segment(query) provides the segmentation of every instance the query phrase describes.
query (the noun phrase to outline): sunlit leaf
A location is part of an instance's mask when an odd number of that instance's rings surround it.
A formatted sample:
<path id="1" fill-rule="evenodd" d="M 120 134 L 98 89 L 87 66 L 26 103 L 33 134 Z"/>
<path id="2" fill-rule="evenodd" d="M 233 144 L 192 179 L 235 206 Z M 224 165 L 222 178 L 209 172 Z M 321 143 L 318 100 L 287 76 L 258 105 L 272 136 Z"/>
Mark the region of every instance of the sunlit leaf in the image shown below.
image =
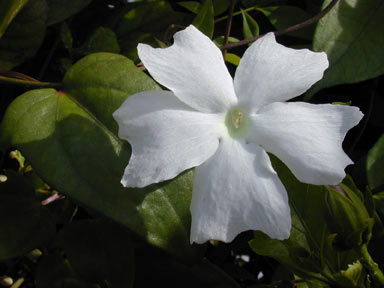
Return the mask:
<path id="1" fill-rule="evenodd" d="M 324 17 L 318 22 L 314 38 L 313 47 L 315 51 L 323 51 L 327 53 L 329 59 L 330 65 L 329 69 L 325 71 L 323 79 L 316 83 L 308 92 L 307 97 L 309 97 L 318 91 L 323 88 L 345 83 L 354 83 L 375 77 L 384 73 L 384 51 L 382 48 L 384 45 L 384 16 L 384 2 L 381 0 L 346 0 L 338 2 L 334 8 Z M 324 2 L 323 8 L 329 4 L 330 0 Z"/>
<path id="2" fill-rule="evenodd" d="M 31 163 L 38 174 L 51 186 L 82 204 L 99 212 L 129 228 L 152 244 L 163 248 L 177 255 L 183 255 L 186 261 L 194 258 L 195 254 L 189 243 L 190 217 L 189 207 L 192 188 L 192 172 L 185 173 L 172 182 L 157 184 L 144 189 L 126 189 L 119 183 L 130 156 L 130 149 L 127 142 L 123 142 L 116 136 L 117 126 L 111 115 L 128 96 L 139 91 L 160 89 L 152 79 L 135 67 L 131 61 L 120 55 L 105 53 L 97 53 L 84 58 L 72 67 L 64 79 L 65 92 L 59 92 L 52 89 L 43 89 L 30 91 L 17 98 L 9 107 L 1 126 L 2 140 L 18 148 Z"/>

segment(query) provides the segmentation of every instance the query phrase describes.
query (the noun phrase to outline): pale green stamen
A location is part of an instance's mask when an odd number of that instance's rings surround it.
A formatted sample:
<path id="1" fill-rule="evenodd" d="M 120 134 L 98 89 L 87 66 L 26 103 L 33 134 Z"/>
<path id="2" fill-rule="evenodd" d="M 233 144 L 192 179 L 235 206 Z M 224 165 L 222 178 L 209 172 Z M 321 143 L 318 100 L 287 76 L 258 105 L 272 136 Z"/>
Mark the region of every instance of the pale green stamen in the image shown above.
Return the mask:
<path id="1" fill-rule="evenodd" d="M 229 136 L 236 139 L 242 138 L 247 134 L 249 127 L 250 123 L 249 120 L 249 116 L 242 110 L 238 108 L 234 108 L 230 110 L 229 110 L 227 114 L 226 115 L 225 123 Z"/>

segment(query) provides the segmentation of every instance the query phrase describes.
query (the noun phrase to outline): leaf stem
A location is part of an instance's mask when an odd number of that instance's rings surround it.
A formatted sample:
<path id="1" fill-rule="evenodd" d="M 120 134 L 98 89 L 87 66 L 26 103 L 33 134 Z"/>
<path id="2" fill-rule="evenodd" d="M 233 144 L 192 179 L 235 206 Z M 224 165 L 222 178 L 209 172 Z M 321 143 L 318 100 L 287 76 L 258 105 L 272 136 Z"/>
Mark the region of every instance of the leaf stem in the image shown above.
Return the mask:
<path id="1" fill-rule="evenodd" d="M 319 20 L 323 17 L 335 6 L 338 1 L 339 0 L 332 0 L 325 9 L 324 9 L 319 13 L 313 17 L 305 21 L 287 28 L 285 29 L 274 32 L 275 36 L 279 36 L 290 32 L 298 30 L 306 26 L 313 24 Z M 264 36 L 266 34 L 262 34 L 264 35 L 261 35 L 250 38 L 245 39 L 238 42 L 227 44 L 220 47 L 221 50 L 225 50 L 230 49 L 248 44 L 255 41 L 260 38 Z"/>
<path id="2" fill-rule="evenodd" d="M 377 263 L 374 262 L 369 253 L 366 245 L 363 245 L 356 249 L 356 251 L 359 255 L 359 259 L 363 266 L 368 270 L 374 281 L 374 282 L 378 284 L 378 287 L 384 287 L 384 276 Z"/>
<path id="3" fill-rule="evenodd" d="M 38 87 L 53 88 L 58 88 L 63 84 L 59 83 L 45 82 L 41 82 L 37 80 L 28 80 L 13 78 L 2 76 L 0 76 L 0 83 L 13 84 L 13 85 L 22 86 Z"/>

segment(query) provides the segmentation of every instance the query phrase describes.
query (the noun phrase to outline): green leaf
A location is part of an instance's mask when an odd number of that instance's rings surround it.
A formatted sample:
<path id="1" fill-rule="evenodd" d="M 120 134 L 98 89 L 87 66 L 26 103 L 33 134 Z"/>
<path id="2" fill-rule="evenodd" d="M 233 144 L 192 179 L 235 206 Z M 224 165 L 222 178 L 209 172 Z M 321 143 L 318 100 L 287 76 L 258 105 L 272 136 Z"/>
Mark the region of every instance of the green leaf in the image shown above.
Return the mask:
<path id="1" fill-rule="evenodd" d="M 315 51 L 323 51 L 327 53 L 330 62 L 330 66 L 325 72 L 323 79 L 318 82 L 311 88 L 307 94 L 307 99 L 321 89 L 339 84 L 348 83 L 354 83 L 376 77 L 384 72 L 384 51 L 382 48 L 384 45 L 384 35 L 382 32 L 384 29 L 384 2 L 381 0 L 344 0 L 338 2 L 334 8 L 324 17 L 320 20 L 317 26 L 314 37 L 313 47 Z M 324 2 L 323 8 L 329 4 L 330 0 Z"/>
<path id="2" fill-rule="evenodd" d="M 236 66 L 238 66 L 241 59 L 240 58 L 240 57 L 232 53 L 226 53 L 225 57 L 225 61 L 226 61 Z"/>
<path id="3" fill-rule="evenodd" d="M 282 30 L 302 22 L 311 18 L 311 15 L 302 9 L 294 6 L 279 6 L 277 7 L 268 7 L 259 9 L 263 14 L 267 16 L 273 26 L 278 30 Z M 310 25 L 289 33 L 290 35 L 308 40 L 312 40 L 314 33 L 315 27 L 314 25 Z"/>
<path id="4" fill-rule="evenodd" d="M 370 188 L 374 189 L 384 185 L 384 172 L 383 174 L 384 168 L 384 133 L 372 148 L 368 151 L 366 166 L 368 182 Z"/>
<path id="5" fill-rule="evenodd" d="M 205 0 L 205 1 L 198 15 L 194 19 L 192 24 L 202 32 L 210 38 L 212 39 L 214 30 L 214 10 L 212 0 Z"/>
<path id="6" fill-rule="evenodd" d="M 30 182 L 23 176 L 12 171 L 6 171 L 7 182 L 0 182 L 0 260 L 5 260 L 13 257 L 20 256 L 26 253 L 48 241 L 55 231 L 55 226 L 47 209 L 41 205 L 39 200 L 35 196 L 35 192 Z"/>
<path id="7" fill-rule="evenodd" d="M 7 70 L 11 70 L 14 67 L 22 63 L 33 56 L 37 51 L 42 43 L 45 35 L 46 26 L 45 22 L 47 9 L 45 0 L 30 0 L 14 19 L 7 29 L 0 41 L 0 67 Z"/>
<path id="8" fill-rule="evenodd" d="M 90 37 L 86 43 L 85 46 L 79 49 L 82 54 L 87 55 L 93 53 L 100 52 L 104 52 L 119 53 L 120 49 L 117 37 L 115 33 L 111 29 L 103 27 L 99 27 Z"/>
<path id="9" fill-rule="evenodd" d="M 151 90 L 160 90 L 160 88 L 153 80 L 140 70 L 127 58 L 121 55 L 109 53 L 96 53 L 81 59 L 68 71 L 63 80 L 63 84 L 66 91 L 78 101 L 87 109 L 91 111 L 97 119 L 116 135 L 118 130 L 118 126 L 111 114 L 120 107 L 120 106 L 128 96 L 142 91 Z"/>
<path id="10" fill-rule="evenodd" d="M 49 9 L 48 14 L 47 25 L 50 25 L 58 23 L 63 21 L 73 15 L 77 13 L 81 10 L 85 8 L 92 0 L 74 0 L 70 1 L 66 0 L 47 0 L 47 2 Z"/>
<path id="11" fill-rule="evenodd" d="M 257 23 L 246 11 L 242 10 L 241 10 L 243 22 L 243 34 L 245 39 L 247 38 L 251 38 L 259 35 L 259 27 Z"/>
<path id="12" fill-rule="evenodd" d="M 122 287 L 132 287 L 133 283 L 134 269 L 134 250 L 129 236 L 126 230 L 114 223 L 100 219 L 96 220 L 88 220 L 76 221 L 66 226 L 61 232 L 59 241 L 74 271 L 83 279 L 90 283 L 104 285 L 107 283 L 109 288 Z"/>
<path id="13" fill-rule="evenodd" d="M 202 6 L 201 3 L 194 1 L 185 1 L 183 2 L 178 2 L 177 4 L 183 7 L 191 12 L 195 14 L 198 14 L 201 9 Z"/>
<path id="14" fill-rule="evenodd" d="M 144 189 L 125 189 L 119 182 L 130 157 L 130 149 L 127 142 L 123 142 L 116 136 L 117 126 L 111 115 L 128 96 L 139 91 L 160 89 L 155 82 L 139 69 L 128 59 L 123 56 L 109 53 L 96 53 L 83 58 L 71 68 L 64 79 L 65 92 L 58 92 L 52 89 L 43 89 L 30 91 L 17 98 L 9 107 L 3 120 L 0 132 L 3 143 L 7 142 L 18 148 L 29 161 L 38 174 L 52 187 L 83 204 L 126 226 L 152 244 L 167 250 L 188 260 L 195 258 L 195 250 L 189 245 L 190 215 L 189 208 L 192 189 L 192 172 L 185 173 L 172 181 L 150 186 Z"/>
<path id="15" fill-rule="evenodd" d="M 5 0 L 0 0 L 0 8 L 1 6 L 0 15 L 0 38 L 2 37 L 7 28 L 14 18 L 20 11 L 29 0 L 17 0 L 13 1 Z"/>

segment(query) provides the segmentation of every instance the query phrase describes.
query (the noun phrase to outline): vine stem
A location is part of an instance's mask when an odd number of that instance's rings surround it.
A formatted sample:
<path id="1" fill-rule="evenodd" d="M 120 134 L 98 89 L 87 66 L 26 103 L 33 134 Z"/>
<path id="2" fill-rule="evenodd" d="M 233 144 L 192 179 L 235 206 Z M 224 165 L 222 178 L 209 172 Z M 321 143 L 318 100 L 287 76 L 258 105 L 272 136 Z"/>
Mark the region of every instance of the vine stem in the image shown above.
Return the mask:
<path id="1" fill-rule="evenodd" d="M 374 262 L 369 253 L 366 245 L 361 245 L 360 247 L 356 249 L 357 252 L 359 256 L 359 259 L 362 264 L 369 272 L 373 279 L 378 285 L 378 287 L 384 287 L 384 276 L 377 263 Z"/>
<path id="2" fill-rule="evenodd" d="M 298 30 L 304 27 L 315 23 L 323 17 L 335 6 L 338 1 L 339 0 L 333 0 L 328 4 L 329 5 L 325 8 L 319 13 L 313 17 L 305 21 L 287 28 L 285 29 L 274 32 L 275 36 L 279 36 L 290 32 Z M 261 35 L 250 38 L 245 39 L 234 43 L 226 44 L 220 47 L 221 50 L 226 50 L 245 45 L 255 41 L 260 38 L 264 36 L 266 34 L 262 34 L 264 35 Z"/>
<path id="3" fill-rule="evenodd" d="M 231 3 L 230 9 L 229 11 L 228 18 L 226 26 L 225 34 L 224 39 L 224 45 L 227 45 L 230 34 L 232 23 L 233 14 L 234 8 L 236 4 L 237 0 L 232 0 Z M 224 60 L 227 52 L 227 49 L 224 49 L 223 52 L 223 54 Z"/>

